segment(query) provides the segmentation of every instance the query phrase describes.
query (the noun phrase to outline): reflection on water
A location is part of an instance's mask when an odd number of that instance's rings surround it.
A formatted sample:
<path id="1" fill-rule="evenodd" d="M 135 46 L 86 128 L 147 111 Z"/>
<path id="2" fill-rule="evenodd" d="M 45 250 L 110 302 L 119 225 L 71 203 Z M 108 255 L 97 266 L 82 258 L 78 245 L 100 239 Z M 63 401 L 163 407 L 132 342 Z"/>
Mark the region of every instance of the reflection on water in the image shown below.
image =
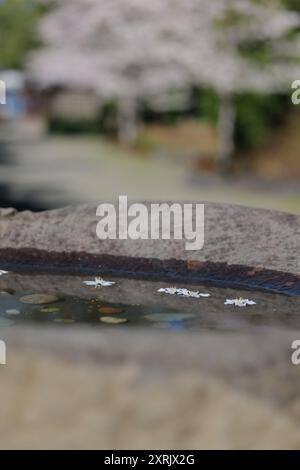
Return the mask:
<path id="1" fill-rule="evenodd" d="M 189 313 L 184 313 L 171 309 L 138 305 L 133 305 L 105 303 L 97 298 L 92 297 L 87 299 L 58 295 L 60 296 L 45 294 L 35 294 L 27 291 L 14 293 L 11 291 L 2 291 L 0 294 L 0 327 L 28 323 L 71 325 L 78 324 L 87 324 L 92 326 L 103 327 L 107 325 L 146 326 L 152 326 L 160 328 L 193 329 L 197 327 L 197 316 Z"/>
<path id="2" fill-rule="evenodd" d="M 30 275 L 9 273 L 1 277 L 0 296 L 0 327 L 29 324 L 66 326 L 83 325 L 100 328 L 117 328 L 148 327 L 169 330 L 183 330 L 248 331 L 252 329 L 259 331 L 263 328 L 273 327 L 288 328 L 300 328 L 300 297 L 279 295 L 254 291 L 239 291 L 235 289 L 224 289 L 211 286 L 206 289 L 211 295 L 207 298 L 185 298 L 158 292 L 163 283 L 147 281 L 134 281 L 118 279 L 113 287 L 96 289 L 86 287 L 81 278 L 67 276 L 43 275 Z M 255 301 L 254 305 L 241 308 L 231 305 L 223 305 L 226 299 L 236 297 L 250 298 Z"/>

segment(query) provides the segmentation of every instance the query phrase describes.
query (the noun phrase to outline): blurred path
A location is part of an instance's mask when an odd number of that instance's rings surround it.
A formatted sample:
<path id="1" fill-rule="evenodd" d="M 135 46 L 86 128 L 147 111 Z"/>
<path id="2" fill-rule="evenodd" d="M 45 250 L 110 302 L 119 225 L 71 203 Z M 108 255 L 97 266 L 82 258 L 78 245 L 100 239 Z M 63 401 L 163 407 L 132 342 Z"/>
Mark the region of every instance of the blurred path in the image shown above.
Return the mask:
<path id="1" fill-rule="evenodd" d="M 217 176 L 193 176 L 181 160 L 161 157 L 146 157 L 124 151 L 96 136 L 91 137 L 73 136 L 69 137 L 47 136 L 43 133 L 36 122 L 27 121 L 0 125 L 0 188 L 6 186 L 12 199 L 16 201 L 32 200 L 38 208 L 56 207 L 71 204 L 116 200 L 121 193 L 134 200 L 152 199 L 171 200 L 208 200 L 241 204 L 283 210 L 300 213 L 300 191 L 286 185 L 277 186 L 272 183 L 266 190 L 262 183 L 255 188 L 251 182 L 244 181 L 225 181 Z M 3 198 L 0 193 L 0 201 L 3 205 Z"/>

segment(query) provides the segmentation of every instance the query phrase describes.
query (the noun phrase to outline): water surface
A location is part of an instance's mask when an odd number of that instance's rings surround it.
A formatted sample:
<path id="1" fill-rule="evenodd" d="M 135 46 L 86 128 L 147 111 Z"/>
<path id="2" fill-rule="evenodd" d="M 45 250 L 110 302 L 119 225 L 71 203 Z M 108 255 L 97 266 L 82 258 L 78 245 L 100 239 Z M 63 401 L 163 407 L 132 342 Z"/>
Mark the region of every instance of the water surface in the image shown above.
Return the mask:
<path id="1" fill-rule="evenodd" d="M 0 277 L 0 327 L 35 324 L 46 326 L 53 325 L 70 328 L 81 325 L 88 325 L 94 328 L 135 328 L 139 327 L 171 330 L 178 329 L 199 331 L 201 330 L 240 331 L 264 327 L 300 328 L 300 298 L 255 291 L 243 291 L 236 289 L 225 289 L 212 286 L 195 285 L 191 286 L 181 284 L 176 286 L 211 294 L 206 298 L 187 298 L 158 292 L 158 288 L 171 286 L 167 282 L 139 281 L 124 279 L 114 279 L 115 283 L 112 287 L 95 288 L 91 286 L 86 286 L 83 281 L 93 279 L 93 276 L 83 277 L 75 276 L 11 273 Z M 240 297 L 256 301 L 255 305 L 241 308 L 224 304 L 225 300 Z"/>

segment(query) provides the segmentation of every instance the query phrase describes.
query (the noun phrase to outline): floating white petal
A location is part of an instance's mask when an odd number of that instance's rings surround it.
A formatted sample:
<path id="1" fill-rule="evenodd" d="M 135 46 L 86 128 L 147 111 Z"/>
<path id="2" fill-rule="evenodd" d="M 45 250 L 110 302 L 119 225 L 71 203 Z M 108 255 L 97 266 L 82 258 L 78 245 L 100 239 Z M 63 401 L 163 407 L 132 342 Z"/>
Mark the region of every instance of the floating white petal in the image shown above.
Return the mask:
<path id="1" fill-rule="evenodd" d="M 158 289 L 158 292 L 161 292 L 171 294 L 171 295 L 176 294 L 177 290 L 175 287 L 172 287 L 168 288 L 162 288 Z"/>
<path id="2" fill-rule="evenodd" d="M 167 287 L 169 288 L 162 288 L 158 289 L 158 292 L 161 292 L 169 294 L 174 295 L 174 294 L 182 297 L 190 297 L 195 298 L 206 297 L 210 297 L 210 294 L 206 293 L 201 293 L 198 291 L 191 291 L 185 288 Z"/>
<path id="3" fill-rule="evenodd" d="M 248 299 L 244 299 L 240 297 L 241 298 L 231 299 L 226 299 L 226 302 L 225 300 L 224 305 L 234 305 L 240 307 L 245 307 L 249 305 L 249 306 L 256 305 L 256 302 L 253 301 Z"/>
<path id="4" fill-rule="evenodd" d="M 112 281 L 107 281 L 103 279 L 100 277 L 96 277 L 95 280 L 83 281 L 83 283 L 89 286 L 94 286 L 95 288 L 100 287 L 105 287 L 110 286 L 116 283 Z"/>

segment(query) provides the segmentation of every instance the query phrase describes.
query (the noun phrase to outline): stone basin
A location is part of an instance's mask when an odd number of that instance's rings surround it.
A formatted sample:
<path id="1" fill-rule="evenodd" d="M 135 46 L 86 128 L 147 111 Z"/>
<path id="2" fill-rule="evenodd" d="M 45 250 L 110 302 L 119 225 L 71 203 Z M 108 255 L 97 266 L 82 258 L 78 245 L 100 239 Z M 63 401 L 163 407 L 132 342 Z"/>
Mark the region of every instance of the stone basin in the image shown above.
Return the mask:
<path id="1" fill-rule="evenodd" d="M 180 331 L 112 326 L 103 329 L 81 324 L 63 328 L 58 325 L 25 324 L 1 329 L 0 336 L 7 344 L 7 366 L 0 366 L 2 399 L 0 404 L 1 448 L 150 448 L 300 448 L 300 369 L 291 362 L 291 343 L 300 337 L 299 305 L 300 281 L 299 274 L 300 218 L 293 215 L 226 205 L 206 204 L 205 244 L 203 250 L 194 252 L 184 250 L 182 241 L 99 241 L 95 236 L 96 206 L 82 206 L 40 213 L 17 213 L 13 210 L 2 210 L 0 220 L 0 269 L 7 269 L 10 273 L 0 277 L 0 291 L 10 290 L 40 293 L 59 293 L 84 299 L 93 296 L 101 301 L 152 307 L 158 303 L 162 309 L 177 309 L 197 315 L 200 327 L 195 331 Z M 209 299 L 192 299 L 158 294 L 156 288 L 172 284 L 212 293 Z M 106 276 L 113 276 L 117 284 L 111 289 L 89 289 L 81 282 L 100 272 Z M 243 308 L 225 307 L 223 300 L 238 295 L 256 300 L 256 307 Z"/>

